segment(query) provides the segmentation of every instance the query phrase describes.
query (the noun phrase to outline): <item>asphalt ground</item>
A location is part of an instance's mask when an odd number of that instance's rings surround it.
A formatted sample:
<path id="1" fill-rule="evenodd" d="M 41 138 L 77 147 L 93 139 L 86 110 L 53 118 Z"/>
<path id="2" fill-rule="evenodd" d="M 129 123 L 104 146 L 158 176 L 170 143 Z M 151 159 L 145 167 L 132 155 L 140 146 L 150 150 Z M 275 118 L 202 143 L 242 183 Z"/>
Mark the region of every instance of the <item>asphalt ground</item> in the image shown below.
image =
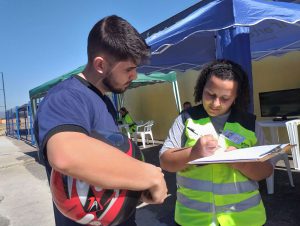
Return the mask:
<path id="1" fill-rule="evenodd" d="M 27 144 L 23 141 L 19 141 L 15 139 L 3 136 L 0 136 L 0 226 L 54 226 L 52 207 L 51 195 L 45 173 L 44 167 L 36 161 L 37 155 L 35 148 Z M 267 190 L 265 180 L 260 182 L 260 190 L 266 209 L 268 222 L 264 226 L 296 226 L 300 225 L 299 203 L 300 203 L 300 171 L 293 171 L 293 176 L 295 188 L 290 187 L 286 169 L 278 166 L 275 170 L 274 188 L 276 192 L 271 195 L 267 194 Z M 167 183 L 170 195 L 162 205 L 147 205 L 141 204 L 137 209 L 137 214 L 136 219 L 138 226 L 175 226 L 173 219 L 174 217 L 174 208 L 176 196 L 176 181 L 174 173 L 165 172 L 165 176 Z M 144 154 L 146 161 L 159 166 L 158 151 L 162 145 L 151 145 L 142 150 Z"/>

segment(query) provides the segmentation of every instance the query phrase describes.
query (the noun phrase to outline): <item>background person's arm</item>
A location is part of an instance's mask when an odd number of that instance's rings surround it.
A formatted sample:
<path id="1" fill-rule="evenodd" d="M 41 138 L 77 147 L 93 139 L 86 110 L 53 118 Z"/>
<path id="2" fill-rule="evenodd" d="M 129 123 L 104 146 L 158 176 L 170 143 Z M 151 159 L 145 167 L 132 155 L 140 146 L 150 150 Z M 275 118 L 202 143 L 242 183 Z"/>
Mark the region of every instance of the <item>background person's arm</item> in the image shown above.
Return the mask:
<path id="1" fill-rule="evenodd" d="M 84 181 L 95 186 L 108 189 L 121 189 L 138 190 L 142 191 L 147 190 L 151 193 L 151 198 L 147 202 L 156 203 L 162 203 L 167 194 L 167 189 L 163 174 L 160 168 L 150 164 L 134 159 L 116 148 L 96 139 L 90 137 L 82 133 L 74 132 L 61 132 L 51 136 L 47 143 L 47 155 L 50 165 L 56 170 L 62 173 Z"/>

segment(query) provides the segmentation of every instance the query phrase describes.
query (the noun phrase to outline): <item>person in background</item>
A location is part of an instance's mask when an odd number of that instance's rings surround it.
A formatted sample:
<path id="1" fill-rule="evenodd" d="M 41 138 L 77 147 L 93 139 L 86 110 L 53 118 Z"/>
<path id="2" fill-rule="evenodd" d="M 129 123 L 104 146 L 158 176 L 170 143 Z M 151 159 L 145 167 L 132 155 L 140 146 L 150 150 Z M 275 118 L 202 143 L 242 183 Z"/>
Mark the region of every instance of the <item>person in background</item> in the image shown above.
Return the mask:
<path id="1" fill-rule="evenodd" d="M 136 191 L 142 191 L 142 201 L 147 203 L 158 204 L 162 203 L 167 196 L 167 188 L 161 168 L 135 159 L 116 148 L 90 136 L 95 132 L 101 134 L 118 132 L 117 119 L 117 113 L 109 97 L 104 94 L 108 92 L 123 93 L 137 75 L 137 66 L 149 56 L 149 48 L 138 32 L 126 20 L 114 15 L 104 18 L 95 24 L 89 34 L 87 47 L 88 61 L 84 71 L 65 80 L 54 87 L 50 90 L 39 106 L 34 124 L 35 134 L 39 148 L 40 155 L 43 159 L 49 180 L 52 168 L 61 173 L 103 189 L 126 189 Z M 57 226 L 77 226 L 81 225 L 63 216 L 54 204 L 55 221 Z M 121 226 L 136 226 L 134 214 Z"/>
<path id="2" fill-rule="evenodd" d="M 128 124 L 129 128 L 129 132 L 132 133 L 136 131 L 136 124 L 130 115 L 128 111 L 125 107 L 121 107 L 119 111 L 122 117 L 122 124 Z"/>
<path id="3" fill-rule="evenodd" d="M 183 103 L 183 108 L 181 112 L 182 114 L 182 112 L 187 110 L 192 107 L 192 106 L 191 102 L 187 101 Z"/>
<path id="4" fill-rule="evenodd" d="M 177 117 L 169 132 L 169 134 L 160 151 L 160 159 L 161 167 L 170 172 L 177 172 L 177 198 L 175 210 L 175 220 L 177 225 L 190 226 L 209 226 L 213 225 L 230 226 L 260 226 L 265 224 L 266 220 L 265 209 L 258 188 L 258 181 L 266 178 L 271 175 L 274 166 L 269 162 L 257 162 L 197 165 L 189 165 L 188 162 L 203 157 L 213 155 L 220 144 L 229 151 L 233 149 L 248 147 L 263 143 L 262 128 L 256 125 L 256 116 L 245 111 L 249 104 L 249 92 L 248 79 L 246 74 L 239 65 L 228 60 L 217 60 L 204 67 L 199 76 L 194 92 L 195 102 L 200 104 L 189 109 Z"/>

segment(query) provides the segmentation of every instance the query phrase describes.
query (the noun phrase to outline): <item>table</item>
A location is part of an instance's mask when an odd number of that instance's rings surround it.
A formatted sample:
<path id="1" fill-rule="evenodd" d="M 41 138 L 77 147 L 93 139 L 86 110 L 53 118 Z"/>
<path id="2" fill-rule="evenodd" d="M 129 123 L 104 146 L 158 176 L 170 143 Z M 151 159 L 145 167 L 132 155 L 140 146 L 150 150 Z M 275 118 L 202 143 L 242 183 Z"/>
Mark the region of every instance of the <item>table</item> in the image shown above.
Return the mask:
<path id="1" fill-rule="evenodd" d="M 268 120 L 265 120 L 261 121 L 257 121 L 257 123 L 259 126 L 269 128 L 271 136 L 271 143 L 274 144 L 280 144 L 278 132 L 278 128 L 281 127 L 286 127 L 285 121 L 278 121 Z"/>

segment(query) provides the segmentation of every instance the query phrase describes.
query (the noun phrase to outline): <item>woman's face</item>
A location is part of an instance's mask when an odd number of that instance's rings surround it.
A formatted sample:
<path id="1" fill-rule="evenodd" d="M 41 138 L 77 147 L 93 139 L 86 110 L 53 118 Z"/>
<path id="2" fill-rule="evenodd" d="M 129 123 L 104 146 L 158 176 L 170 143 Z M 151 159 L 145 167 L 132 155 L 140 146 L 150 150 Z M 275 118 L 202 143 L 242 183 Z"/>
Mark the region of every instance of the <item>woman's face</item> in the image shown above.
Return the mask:
<path id="1" fill-rule="evenodd" d="M 208 115 L 213 116 L 217 116 L 222 115 L 228 112 L 230 109 L 236 98 L 238 85 L 236 81 L 230 80 L 222 80 L 217 77 L 213 75 L 206 83 L 204 87 L 202 98 L 202 101 L 204 108 L 208 114 Z"/>

